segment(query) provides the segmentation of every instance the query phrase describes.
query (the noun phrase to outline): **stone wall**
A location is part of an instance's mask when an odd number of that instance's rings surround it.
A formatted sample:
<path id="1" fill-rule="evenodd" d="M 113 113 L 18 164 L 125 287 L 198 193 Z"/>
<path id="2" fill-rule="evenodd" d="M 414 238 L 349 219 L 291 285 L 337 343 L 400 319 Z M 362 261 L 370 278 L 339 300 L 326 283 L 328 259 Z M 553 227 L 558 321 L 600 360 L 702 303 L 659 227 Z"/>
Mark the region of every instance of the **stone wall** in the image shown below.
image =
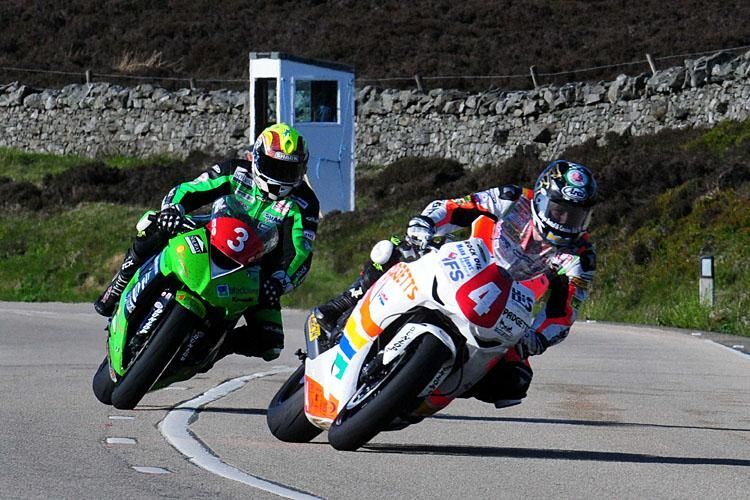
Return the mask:
<path id="1" fill-rule="evenodd" d="M 61 89 L 36 89 L 17 83 L 0 86 L 0 146 L 8 146 L 30 151 L 93 156 L 111 154 L 124 154 L 142 156 L 165 153 L 183 157 L 193 150 L 221 153 L 235 152 L 249 144 L 248 92 L 218 91 L 207 92 L 199 90 L 183 89 L 172 92 L 145 84 L 131 89 L 105 83 L 69 85 Z"/>
<path id="2" fill-rule="evenodd" d="M 534 147 L 542 158 L 550 159 L 569 147 L 593 138 L 603 142 L 608 133 L 641 135 L 652 134 L 662 129 L 709 126 L 723 119 L 745 120 L 750 116 L 750 52 L 737 57 L 723 52 L 647 75 L 620 75 L 615 81 L 544 86 L 530 91 L 492 91 L 476 94 L 437 89 L 425 93 L 366 87 L 357 92 L 356 154 L 358 163 L 387 163 L 404 156 L 449 157 L 469 165 L 494 163 L 512 156 L 519 147 Z M 248 92 L 187 90 L 170 91 L 149 85 L 128 88 L 104 83 L 72 85 L 59 89 L 36 89 L 17 83 L 0 85 L 0 145 L 31 151 L 87 155 L 114 154 L 147 155 L 164 153 L 183 156 L 196 149 L 223 154 L 239 151 L 250 143 Z"/>
<path id="3" fill-rule="evenodd" d="M 615 81 L 544 86 L 534 90 L 510 92 L 495 91 L 473 94 L 437 89 L 424 94 L 415 91 L 379 90 L 367 86 L 358 93 L 357 161 L 367 163 L 387 163 L 406 155 L 448 157 L 469 165 L 482 165 L 511 157 L 519 147 L 534 147 L 542 158 L 551 159 L 569 147 L 593 138 L 604 144 L 607 133 L 642 135 L 652 134 L 664 128 L 676 129 L 709 126 L 723 119 L 746 120 L 750 115 L 750 52 L 738 57 L 723 53 L 686 62 L 683 66 L 668 68 L 655 74 L 632 76 L 620 75 Z"/>

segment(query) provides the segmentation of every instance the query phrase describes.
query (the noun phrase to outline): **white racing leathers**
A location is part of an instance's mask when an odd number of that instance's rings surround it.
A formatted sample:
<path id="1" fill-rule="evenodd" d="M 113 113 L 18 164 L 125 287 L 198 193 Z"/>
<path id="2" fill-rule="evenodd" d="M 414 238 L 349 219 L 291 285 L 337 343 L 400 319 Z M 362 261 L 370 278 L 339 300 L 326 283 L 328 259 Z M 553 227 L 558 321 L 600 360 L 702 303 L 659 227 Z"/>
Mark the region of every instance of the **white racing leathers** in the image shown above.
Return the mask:
<path id="1" fill-rule="evenodd" d="M 493 233 L 492 250 L 495 258 L 501 266 L 507 269 L 514 280 L 523 281 L 532 288 L 538 300 L 549 290 L 545 306 L 535 318 L 532 327 L 539 336 L 538 350 L 528 354 L 540 354 L 549 346 L 557 343 L 565 338 L 576 318 L 578 309 L 586 298 L 595 272 L 595 252 L 587 234 L 583 235 L 574 247 L 557 248 L 535 238 L 531 208 L 533 191 L 510 185 L 474 193 L 464 198 L 435 201 L 426 207 L 421 215 L 428 217 L 435 223 L 437 235 L 444 235 L 468 226 L 480 215 L 485 215 L 497 220 L 497 225 Z"/>

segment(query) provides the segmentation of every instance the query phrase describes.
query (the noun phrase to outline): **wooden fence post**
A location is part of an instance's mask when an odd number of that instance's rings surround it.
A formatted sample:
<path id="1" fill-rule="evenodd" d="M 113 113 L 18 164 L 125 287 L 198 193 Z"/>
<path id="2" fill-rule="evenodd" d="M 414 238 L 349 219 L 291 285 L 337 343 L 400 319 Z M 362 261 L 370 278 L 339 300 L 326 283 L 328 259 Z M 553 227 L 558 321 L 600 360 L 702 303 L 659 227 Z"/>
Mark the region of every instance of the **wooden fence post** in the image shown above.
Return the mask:
<path id="1" fill-rule="evenodd" d="M 657 70 L 655 63 L 651 55 L 647 53 L 646 56 L 647 61 L 650 67 L 653 76 L 656 74 Z"/>
<path id="2" fill-rule="evenodd" d="M 423 81 L 421 76 L 417 74 L 417 75 L 414 76 L 417 88 L 418 91 L 424 93 L 425 89 Z"/>
<path id="3" fill-rule="evenodd" d="M 538 88 L 539 87 L 537 78 L 536 67 L 537 66 L 533 65 L 529 68 L 532 81 L 534 88 Z"/>

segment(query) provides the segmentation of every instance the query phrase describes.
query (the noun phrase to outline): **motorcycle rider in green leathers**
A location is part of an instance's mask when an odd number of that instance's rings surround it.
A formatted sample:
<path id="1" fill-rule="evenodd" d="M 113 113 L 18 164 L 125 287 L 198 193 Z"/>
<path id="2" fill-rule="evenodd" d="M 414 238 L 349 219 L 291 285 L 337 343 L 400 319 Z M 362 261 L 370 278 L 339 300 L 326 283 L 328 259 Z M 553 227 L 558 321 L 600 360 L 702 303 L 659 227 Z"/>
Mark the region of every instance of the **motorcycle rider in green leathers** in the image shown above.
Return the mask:
<path id="1" fill-rule="evenodd" d="M 280 307 L 280 296 L 291 291 L 301 284 L 311 265 L 313 245 L 319 220 L 319 202 L 314 192 L 304 179 L 309 153 L 306 141 L 295 129 L 282 122 L 266 128 L 258 137 L 252 150 L 246 153 L 246 159 L 229 159 L 214 165 L 194 180 L 180 184 L 172 189 L 164 199 L 155 224 L 143 219 L 138 225 L 138 235 L 127 253 L 119 271 L 94 306 L 97 312 L 104 316 L 111 316 L 124 289 L 137 270 L 146 260 L 164 247 L 169 239 L 179 231 L 184 214 L 210 203 L 222 196 L 234 193 L 247 203 L 248 212 L 260 221 L 276 225 L 279 232 L 279 242 L 274 250 L 263 258 L 263 271 L 259 305 L 244 312 L 246 324 L 231 331 L 223 345 L 221 355 L 236 353 L 248 356 L 258 356 L 267 361 L 277 358 L 284 346 L 284 339 Z"/>

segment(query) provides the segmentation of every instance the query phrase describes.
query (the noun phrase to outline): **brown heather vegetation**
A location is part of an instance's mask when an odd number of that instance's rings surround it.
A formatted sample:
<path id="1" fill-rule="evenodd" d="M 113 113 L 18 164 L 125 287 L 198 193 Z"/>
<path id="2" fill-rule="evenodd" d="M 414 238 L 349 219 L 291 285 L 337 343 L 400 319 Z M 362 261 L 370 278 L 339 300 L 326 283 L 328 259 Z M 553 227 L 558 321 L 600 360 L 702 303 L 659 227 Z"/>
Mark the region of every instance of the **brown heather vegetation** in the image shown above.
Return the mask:
<path id="1" fill-rule="evenodd" d="M 153 75 L 197 79 L 202 87 L 244 87 L 242 83 L 208 83 L 199 79 L 245 79 L 248 51 L 274 51 L 353 64 L 362 87 L 366 78 L 456 75 L 526 75 L 533 64 L 540 73 L 567 72 L 578 69 L 642 60 L 647 52 L 656 58 L 739 46 L 750 45 L 750 3 L 742 0 L 705 1 L 701 0 L 507 0 L 441 0 L 383 1 L 333 0 L 218 1 L 87 0 L 5 0 L 0 3 L 0 66 L 108 74 Z M 81 80 L 75 76 L 29 73 L 0 69 L 0 82 L 18 80 L 35 85 L 61 85 Z M 486 89 L 491 86 L 522 88 L 529 85 L 527 79 L 501 80 L 458 80 L 426 81 L 430 87 Z M 618 73 L 638 74 L 649 68 L 644 64 L 557 76 L 556 81 L 614 78 Z M 413 86 L 413 82 L 382 82 L 384 86 Z M 681 56 L 657 64 L 664 66 L 682 63 Z M 104 79 L 118 83 L 133 83 L 129 80 Z M 166 85 L 185 85 L 184 81 L 177 83 L 161 82 Z"/>

